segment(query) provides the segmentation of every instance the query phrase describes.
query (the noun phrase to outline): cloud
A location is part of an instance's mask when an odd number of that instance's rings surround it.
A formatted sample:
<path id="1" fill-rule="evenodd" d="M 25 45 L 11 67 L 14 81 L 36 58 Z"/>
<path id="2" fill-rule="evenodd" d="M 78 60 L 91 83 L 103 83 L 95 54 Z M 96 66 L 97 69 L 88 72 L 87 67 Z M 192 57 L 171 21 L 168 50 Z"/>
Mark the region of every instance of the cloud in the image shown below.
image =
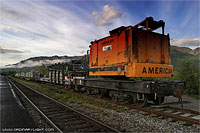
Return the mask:
<path id="1" fill-rule="evenodd" d="M 30 60 L 26 60 L 22 62 L 10 64 L 6 65 L 6 67 L 1 67 L 4 68 L 19 68 L 28 67 L 41 66 L 43 64 L 47 65 L 59 63 L 69 62 L 72 60 L 70 59 L 48 59 L 34 60 L 28 59 Z"/>
<path id="2" fill-rule="evenodd" d="M 78 46 L 84 46 L 83 50 L 87 50 L 90 44 L 90 40 L 96 39 L 96 37 L 105 35 L 105 31 L 109 30 L 102 29 L 97 30 L 100 32 L 96 33 L 94 30 L 96 26 L 94 26 L 87 21 L 90 19 L 81 19 L 78 13 L 76 14 L 71 10 L 58 7 L 45 2 L 46 1 L 26 1 L 22 2 L 18 1 L 2 1 L 0 10 L 1 12 L 1 16 L 0 27 L 0 34 L 1 42 L 15 47 L 6 48 L 8 47 L 1 47 L 1 61 L 0 65 L 4 65 L 9 64 L 6 62 L 18 62 L 23 59 L 26 59 L 30 57 L 41 56 L 50 56 L 55 54 L 60 55 L 80 55 L 76 51 L 78 48 Z M 19 58 L 14 60 L 11 56 L 19 54 L 17 55 L 24 55 Z M 85 10 L 83 11 L 88 12 L 88 16 L 90 16 L 90 12 L 83 8 L 81 8 L 80 11 Z M 76 7 L 76 5 L 72 5 L 72 7 Z M 25 52 L 30 50 L 32 52 Z"/>
<path id="3" fill-rule="evenodd" d="M 30 16 L 24 18 L 22 23 L 17 21 L 14 21 L 5 16 L 1 18 L 5 20 L 0 22 L 0 24 L 5 27 L 0 29 L 12 29 L 9 27 L 17 27 L 23 34 L 19 36 L 3 33 L 2 41 L 5 41 L 10 44 L 14 44 L 22 48 L 25 46 L 29 49 L 34 49 L 33 51 L 40 49 L 43 54 L 47 50 L 49 55 L 53 53 L 53 54 L 59 49 L 63 50 L 62 54 L 74 55 L 73 49 L 79 46 L 84 46 L 88 48 L 90 42 L 100 36 L 105 36 L 106 31 L 110 31 L 103 28 L 99 29 L 92 25 L 92 23 L 88 22 L 88 19 L 84 20 L 80 18 L 79 14 L 76 14 L 66 8 L 67 9 L 63 9 L 53 5 L 51 5 L 43 1 L 39 1 L 35 2 L 34 1 L 18 2 L 14 1 L 10 2 L 11 1 L 5 1 L 4 6 L 8 6 L 13 10 L 26 16 Z M 94 31 L 97 29 L 98 33 Z M 84 8 L 80 11 L 83 12 Z M 84 12 L 87 12 L 86 8 Z M 87 14 L 90 14 L 89 10 Z M 49 48 L 48 50 L 45 48 Z M 81 28 L 81 33 L 80 31 Z"/>
<path id="4" fill-rule="evenodd" d="M 200 46 L 200 38 L 182 38 L 178 39 L 175 39 L 171 40 L 171 45 L 180 46 L 189 46 L 187 47 L 196 46 Z"/>
<path id="5" fill-rule="evenodd" d="M 14 33 L 19 33 L 19 30 L 16 28 L 14 28 L 10 26 L 6 26 L 0 25 L 0 32 L 6 31 L 10 31 Z"/>
<path id="6" fill-rule="evenodd" d="M 126 24 L 127 20 L 116 19 L 112 26 L 106 26 L 102 27 L 94 25 L 92 21 L 91 15 L 91 11 L 84 7 L 69 2 L 63 3 L 66 8 L 62 8 L 57 5 L 50 2 L 44 1 L 6 1 L 1 2 L 1 6 L 5 7 L 7 10 L 7 12 L 11 12 L 11 14 L 20 14 L 17 20 L 13 20 L 13 16 L 2 15 L 1 18 L 4 21 L 0 21 L 0 35 L 1 43 L 7 44 L 14 47 L 9 48 L 11 49 L 18 50 L 25 53 L 1 54 L 1 60 L 0 65 L 5 65 L 4 61 L 9 62 L 18 62 L 21 60 L 26 59 L 30 57 L 59 55 L 60 56 L 66 55 L 71 56 L 77 56 L 84 51 L 86 52 L 89 48 L 90 42 L 108 35 L 110 30 L 122 25 Z M 111 23 L 111 19 L 115 19 L 118 16 L 122 16 L 117 9 L 109 6 L 105 6 L 105 11 L 107 15 L 103 17 L 106 18 L 106 23 Z M 14 54 L 23 55 L 18 58 L 14 60 L 11 56 L 16 55 Z M 10 52 L 4 50 L 2 52 Z M 30 52 L 23 52 L 25 51 L 32 51 Z M 9 49 L 8 47 L 3 49 Z M 102 14 L 97 13 L 101 16 Z M 70 10 L 75 9 L 77 10 Z"/>
<path id="7" fill-rule="evenodd" d="M 18 12 L 13 10 L 6 7 L 0 6 L 0 12 L 2 17 L 6 17 L 5 16 L 12 19 L 21 19 L 23 15 L 22 14 Z"/>
<path id="8" fill-rule="evenodd" d="M 3 54 L 13 54 L 13 53 L 15 54 L 26 53 L 31 51 L 22 51 L 15 49 L 14 49 L 7 47 L 7 48 L 0 46 L 0 53 Z"/>
<path id="9" fill-rule="evenodd" d="M 84 50 L 80 51 L 76 51 L 82 55 L 88 53 Z"/>
<path id="10" fill-rule="evenodd" d="M 92 16 L 93 16 L 95 20 L 95 24 L 99 26 L 110 25 L 113 23 L 111 21 L 114 19 L 120 18 L 124 15 L 118 11 L 119 10 L 111 6 L 107 5 L 105 5 L 102 10 L 103 11 L 98 12 L 94 11 L 93 13 L 92 11 Z"/>
<path id="11" fill-rule="evenodd" d="M 0 48 L 0 52 L 1 54 L 14 53 L 24 53 L 22 51 L 18 50 L 10 49 L 6 49 Z"/>
<path id="12" fill-rule="evenodd" d="M 7 68 L 10 67 L 10 68 L 14 68 L 12 67 L 17 68 L 30 67 L 37 66 L 41 66 L 43 64 L 52 64 L 65 62 L 69 62 L 71 60 L 62 59 L 48 60 L 49 59 L 45 60 L 35 61 L 29 60 L 24 63 L 19 63 L 12 65 L 7 65 L 6 69 Z"/>

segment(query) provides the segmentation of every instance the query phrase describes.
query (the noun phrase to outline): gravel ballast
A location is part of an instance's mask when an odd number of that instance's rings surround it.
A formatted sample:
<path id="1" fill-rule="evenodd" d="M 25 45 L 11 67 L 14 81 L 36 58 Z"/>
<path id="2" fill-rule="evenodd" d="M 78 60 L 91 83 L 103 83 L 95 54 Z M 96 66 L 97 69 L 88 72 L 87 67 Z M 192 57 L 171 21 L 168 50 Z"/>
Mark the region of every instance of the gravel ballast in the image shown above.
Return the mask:
<path id="1" fill-rule="evenodd" d="M 200 126 L 195 124 L 187 124 L 186 122 L 180 121 L 175 121 L 170 118 L 163 118 L 162 116 L 158 116 L 151 114 L 151 115 L 145 112 L 139 112 L 133 109 L 126 109 L 122 111 L 118 112 L 112 109 L 108 109 L 94 106 L 93 105 L 85 104 L 78 104 L 72 103 L 74 104 L 70 104 L 70 106 L 82 112 L 83 113 L 88 115 L 100 121 L 109 125 L 118 130 L 128 132 L 199 132 L 200 130 Z"/>

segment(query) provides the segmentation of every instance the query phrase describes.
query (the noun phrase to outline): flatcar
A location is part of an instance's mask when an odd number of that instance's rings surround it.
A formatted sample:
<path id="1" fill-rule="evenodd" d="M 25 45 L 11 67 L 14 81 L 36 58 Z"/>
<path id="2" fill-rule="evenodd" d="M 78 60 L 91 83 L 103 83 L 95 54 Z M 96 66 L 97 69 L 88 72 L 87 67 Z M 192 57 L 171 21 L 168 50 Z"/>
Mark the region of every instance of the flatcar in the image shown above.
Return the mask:
<path id="1" fill-rule="evenodd" d="M 165 35 L 164 32 L 165 22 L 162 20 L 156 21 L 151 17 L 147 17 L 147 18 L 134 26 L 122 26 L 113 30 L 109 32 L 111 34 L 104 38 L 97 40 L 91 42 L 89 56 L 89 78 L 83 79 L 74 79 L 75 90 L 83 90 L 83 88 L 90 94 L 94 94 L 102 96 L 109 96 L 116 100 L 122 100 L 127 99 L 133 102 L 139 106 L 146 106 L 147 100 L 152 101 L 157 104 L 161 104 L 163 101 L 165 96 L 173 95 L 180 98 L 181 92 L 185 87 L 184 82 L 180 81 L 147 80 L 141 79 L 143 78 L 152 77 L 150 78 L 173 77 L 173 66 L 171 65 L 170 46 L 170 39 L 169 34 Z M 162 28 L 162 33 L 153 32 L 159 28 Z M 129 80 L 132 78 L 133 80 Z"/>
<path id="2" fill-rule="evenodd" d="M 27 79 L 25 80 L 39 81 L 40 79 L 40 74 L 41 76 L 40 72 L 36 71 L 31 71 L 29 72 L 19 72 L 15 74 L 15 77 L 20 78 Z"/>

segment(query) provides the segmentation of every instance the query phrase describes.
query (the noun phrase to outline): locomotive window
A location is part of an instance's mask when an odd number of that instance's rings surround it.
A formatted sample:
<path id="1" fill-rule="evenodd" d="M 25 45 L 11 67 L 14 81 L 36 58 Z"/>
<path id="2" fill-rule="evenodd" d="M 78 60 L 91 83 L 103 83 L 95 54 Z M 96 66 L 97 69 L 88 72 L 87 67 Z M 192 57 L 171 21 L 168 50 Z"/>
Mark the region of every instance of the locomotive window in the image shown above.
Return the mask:
<path id="1" fill-rule="evenodd" d="M 106 51 L 108 51 L 112 50 L 112 45 L 107 45 L 109 46 L 104 46 L 103 49 L 104 53 Z"/>

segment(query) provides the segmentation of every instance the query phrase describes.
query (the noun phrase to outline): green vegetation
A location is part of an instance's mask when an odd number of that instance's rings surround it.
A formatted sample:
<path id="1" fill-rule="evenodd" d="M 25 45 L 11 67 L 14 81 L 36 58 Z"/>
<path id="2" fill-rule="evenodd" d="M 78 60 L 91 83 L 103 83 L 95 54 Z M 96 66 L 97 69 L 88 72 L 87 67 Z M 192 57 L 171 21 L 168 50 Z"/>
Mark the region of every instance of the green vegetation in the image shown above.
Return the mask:
<path id="1" fill-rule="evenodd" d="M 197 54 L 196 56 L 191 54 L 185 53 L 175 50 L 171 50 L 171 63 L 174 67 L 174 71 L 176 71 L 179 66 L 179 60 L 184 59 L 189 59 L 193 60 L 193 61 L 197 66 L 199 63 L 199 57 Z"/>
<path id="2" fill-rule="evenodd" d="M 42 75 L 44 75 L 48 72 L 47 68 L 43 63 L 41 67 L 40 65 L 37 69 Z"/>
<path id="3" fill-rule="evenodd" d="M 127 109 L 123 106 L 120 106 L 113 103 L 109 103 L 104 101 L 105 100 L 100 99 L 96 99 L 95 97 L 84 95 L 79 93 L 75 93 L 69 90 L 66 90 L 62 87 L 64 86 L 55 86 L 43 84 L 33 82 L 20 79 L 14 78 L 16 80 L 33 88 L 42 93 L 47 95 L 52 98 L 60 101 L 64 103 L 70 103 L 83 104 L 81 105 L 87 104 L 94 105 L 98 107 L 108 108 L 110 109 L 114 109 L 120 112 L 121 111 L 125 109 Z"/>
<path id="4" fill-rule="evenodd" d="M 186 81 L 186 85 L 187 89 L 184 92 L 184 93 L 189 95 L 195 98 L 200 99 L 200 92 L 199 79 L 200 81 L 199 74 L 200 74 L 199 67 L 196 63 L 194 59 L 195 59 L 197 58 L 192 59 L 192 58 L 188 59 L 184 59 L 180 60 L 179 61 L 178 67 L 174 74 L 175 78 L 178 79 Z"/>
<path id="5" fill-rule="evenodd" d="M 16 72 L 14 71 L 6 71 L 4 72 L 0 72 L 0 75 L 9 76 L 14 76 Z"/>
<path id="6" fill-rule="evenodd" d="M 17 72 L 28 72 L 37 70 L 38 66 L 34 66 L 36 67 L 30 67 L 16 68 L 1 68 L 0 71 L 1 72 L 16 71 Z"/>

